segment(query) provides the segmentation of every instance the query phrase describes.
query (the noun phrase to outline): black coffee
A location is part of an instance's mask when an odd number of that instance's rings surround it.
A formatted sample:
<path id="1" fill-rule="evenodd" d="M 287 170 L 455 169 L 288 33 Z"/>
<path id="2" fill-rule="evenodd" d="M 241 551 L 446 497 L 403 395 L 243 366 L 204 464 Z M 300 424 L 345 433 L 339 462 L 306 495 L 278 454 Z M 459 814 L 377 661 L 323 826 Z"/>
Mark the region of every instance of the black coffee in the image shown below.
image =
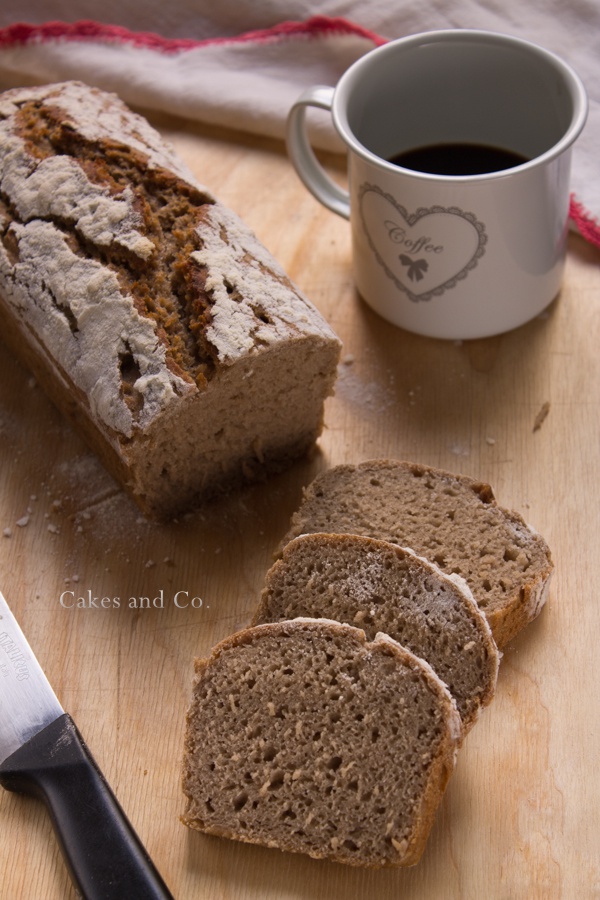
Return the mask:
<path id="1" fill-rule="evenodd" d="M 511 168 L 526 162 L 527 158 L 516 152 L 493 146 L 468 143 L 443 143 L 419 147 L 404 151 L 389 158 L 389 162 L 402 167 L 426 173 L 453 176 L 485 174 Z"/>

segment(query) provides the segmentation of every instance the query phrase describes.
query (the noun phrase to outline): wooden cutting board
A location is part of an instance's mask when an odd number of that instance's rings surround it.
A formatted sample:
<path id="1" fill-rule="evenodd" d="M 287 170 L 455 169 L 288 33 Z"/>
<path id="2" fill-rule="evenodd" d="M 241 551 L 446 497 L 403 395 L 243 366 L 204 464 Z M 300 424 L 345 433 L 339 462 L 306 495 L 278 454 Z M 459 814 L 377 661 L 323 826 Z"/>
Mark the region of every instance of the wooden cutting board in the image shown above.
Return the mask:
<path id="1" fill-rule="evenodd" d="M 299 183 L 280 145 L 163 118 L 154 120 L 202 181 L 243 217 L 332 324 L 345 343 L 336 396 L 327 402 L 325 428 L 317 454 L 282 476 L 166 526 L 145 522 L 45 397 L 42 389 L 0 344 L 0 584 L 65 708 L 72 713 L 104 772 L 175 896 L 181 900 L 393 900 L 549 900 L 600 897 L 600 705 L 597 688 L 600 622 L 597 576 L 600 494 L 600 253 L 572 235 L 563 293 L 545 315 L 508 335 L 475 342 L 443 342 L 413 336 L 384 323 L 361 302 L 352 286 L 348 224 L 320 207 Z M 421 863 L 411 870 L 364 871 L 188 832 L 178 818 L 183 809 L 180 775 L 185 712 L 189 701 L 194 657 L 249 621 L 271 558 L 308 481 L 326 466 L 388 455 L 462 472 L 493 484 L 500 503 L 517 509 L 549 540 L 557 567 L 548 604 L 539 619 L 505 649 L 495 701 L 467 738 Z M 9 900 L 64 900 L 75 896 L 45 812 L 37 801 L 1 791 L 0 796 L 0 897 Z M 334 177 L 343 180 L 342 162 L 327 160 Z"/>

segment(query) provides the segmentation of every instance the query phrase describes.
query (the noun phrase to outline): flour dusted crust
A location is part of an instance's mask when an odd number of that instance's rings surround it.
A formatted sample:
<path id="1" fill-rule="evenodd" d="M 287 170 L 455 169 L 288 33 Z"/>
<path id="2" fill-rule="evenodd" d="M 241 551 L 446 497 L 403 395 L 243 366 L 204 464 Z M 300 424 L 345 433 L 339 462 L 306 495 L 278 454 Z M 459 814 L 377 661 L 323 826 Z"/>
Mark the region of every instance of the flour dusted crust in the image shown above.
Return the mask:
<path id="1" fill-rule="evenodd" d="M 281 546 L 299 535 L 318 532 L 359 534 L 407 547 L 435 564 L 450 576 L 458 576 L 466 581 L 477 603 L 487 619 L 497 645 L 501 648 L 538 615 L 546 601 L 553 569 L 551 553 L 546 541 L 516 512 L 499 506 L 489 485 L 464 476 L 405 461 L 384 459 L 365 461 L 357 465 L 340 465 L 323 472 L 306 488 L 300 509 L 293 516 L 290 528 Z"/>
<path id="2" fill-rule="evenodd" d="M 321 430 L 324 398 L 332 391 L 340 343 L 316 309 L 304 298 L 250 230 L 199 183 L 145 119 L 133 113 L 115 97 L 77 82 L 8 91 L 0 99 L 0 312 L 5 338 L 33 369 L 54 400 L 73 419 L 113 472 L 147 511 L 161 515 L 182 509 L 208 493 L 288 464 L 312 445 Z"/>
<path id="3" fill-rule="evenodd" d="M 187 718 L 183 779 L 186 807 L 182 820 L 189 827 L 212 834 L 353 865 L 373 867 L 415 865 L 420 858 L 455 762 L 460 738 L 460 719 L 450 694 L 431 667 L 382 633 L 369 642 L 362 630 L 331 620 L 300 617 L 291 621 L 259 625 L 234 634 L 217 645 L 207 659 L 197 660 L 192 699 Z"/>

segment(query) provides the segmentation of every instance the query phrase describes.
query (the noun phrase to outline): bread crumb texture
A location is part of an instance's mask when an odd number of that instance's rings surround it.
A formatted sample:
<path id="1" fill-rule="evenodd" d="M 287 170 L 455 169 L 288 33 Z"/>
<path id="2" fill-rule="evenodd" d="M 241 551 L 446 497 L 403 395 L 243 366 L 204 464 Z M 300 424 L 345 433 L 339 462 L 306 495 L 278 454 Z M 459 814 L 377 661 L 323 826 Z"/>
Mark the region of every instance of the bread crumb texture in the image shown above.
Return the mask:
<path id="1" fill-rule="evenodd" d="M 187 720 L 183 787 L 188 802 L 183 820 L 188 826 L 217 835 L 351 864 L 375 867 L 416 864 L 421 855 L 438 806 L 451 773 L 460 736 L 460 721 L 453 699 L 429 666 L 385 636 L 368 643 L 362 630 L 332 621 L 301 618 L 292 621 L 251 627 L 221 642 L 208 660 L 197 661 L 193 697 Z"/>
<path id="2" fill-rule="evenodd" d="M 300 534 L 317 532 L 361 534 L 407 547 L 439 566 L 445 573 L 464 579 L 489 623 L 498 646 L 502 647 L 539 614 L 546 601 L 553 565 L 550 549 L 543 537 L 527 524 L 518 512 L 499 507 L 490 485 L 467 477 L 409 462 L 394 460 L 368 460 L 356 465 L 341 465 L 327 470 L 307 487 L 302 504 L 292 519 L 291 527 L 281 546 Z"/>

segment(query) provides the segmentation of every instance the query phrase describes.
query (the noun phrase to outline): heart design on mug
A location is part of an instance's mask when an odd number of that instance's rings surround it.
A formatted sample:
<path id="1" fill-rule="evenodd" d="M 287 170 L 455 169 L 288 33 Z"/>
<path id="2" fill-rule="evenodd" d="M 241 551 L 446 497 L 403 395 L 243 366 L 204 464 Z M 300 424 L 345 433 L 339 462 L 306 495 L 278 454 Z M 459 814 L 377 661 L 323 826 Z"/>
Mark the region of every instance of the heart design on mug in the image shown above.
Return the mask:
<path id="1" fill-rule="evenodd" d="M 378 186 L 364 183 L 359 190 L 359 205 L 362 224 L 372 251 L 389 278 L 413 301 L 428 300 L 445 292 L 467 277 L 484 253 L 487 240 L 485 227 L 473 214 L 454 207 L 437 206 L 421 208 L 411 215 L 391 195 L 382 191 Z"/>

